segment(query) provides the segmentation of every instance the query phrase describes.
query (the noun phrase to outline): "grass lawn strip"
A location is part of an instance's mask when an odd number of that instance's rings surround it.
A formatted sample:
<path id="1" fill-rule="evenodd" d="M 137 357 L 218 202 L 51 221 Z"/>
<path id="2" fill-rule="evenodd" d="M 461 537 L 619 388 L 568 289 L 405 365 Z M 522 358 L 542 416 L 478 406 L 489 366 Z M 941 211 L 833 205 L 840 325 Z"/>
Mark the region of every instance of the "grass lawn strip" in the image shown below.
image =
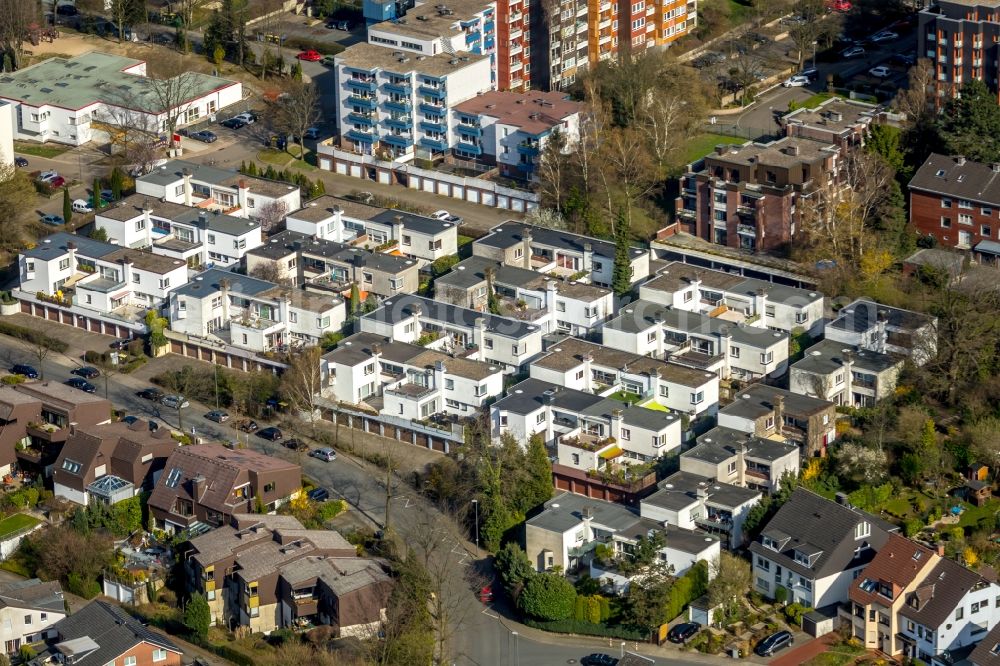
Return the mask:
<path id="1" fill-rule="evenodd" d="M 3 539 L 39 524 L 42 520 L 26 514 L 14 514 L 0 521 L 0 539 Z"/>

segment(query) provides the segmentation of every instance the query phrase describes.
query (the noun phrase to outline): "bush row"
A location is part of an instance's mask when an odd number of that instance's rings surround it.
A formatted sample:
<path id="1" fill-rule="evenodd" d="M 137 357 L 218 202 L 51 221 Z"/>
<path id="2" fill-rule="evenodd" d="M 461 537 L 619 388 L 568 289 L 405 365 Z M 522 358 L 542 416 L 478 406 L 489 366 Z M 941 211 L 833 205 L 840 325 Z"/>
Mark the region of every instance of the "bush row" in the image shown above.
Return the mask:
<path id="1" fill-rule="evenodd" d="M 525 618 L 521 620 L 527 626 L 550 632 L 618 638 L 636 641 L 649 641 L 649 636 L 646 632 L 621 626 L 609 626 L 571 619 L 552 621 L 540 621 L 529 618 Z"/>
<path id="2" fill-rule="evenodd" d="M 65 352 L 68 348 L 68 344 L 64 341 L 53 338 L 39 331 L 6 322 L 0 322 L 0 334 L 7 335 L 30 343 L 34 345 L 40 345 L 58 353 Z"/>

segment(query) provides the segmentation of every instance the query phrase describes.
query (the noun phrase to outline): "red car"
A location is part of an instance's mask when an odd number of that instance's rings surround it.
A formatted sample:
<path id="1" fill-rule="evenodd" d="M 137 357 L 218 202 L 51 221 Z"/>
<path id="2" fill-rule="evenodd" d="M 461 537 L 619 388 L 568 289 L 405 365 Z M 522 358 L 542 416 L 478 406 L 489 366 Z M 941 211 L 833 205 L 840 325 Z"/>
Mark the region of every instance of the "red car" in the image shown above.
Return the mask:
<path id="1" fill-rule="evenodd" d="M 482 587 L 479 593 L 479 598 L 482 603 L 488 603 L 492 601 L 494 596 L 491 584 Z"/>
<path id="2" fill-rule="evenodd" d="M 828 9 L 838 12 L 849 12 L 852 8 L 852 3 L 848 0 L 827 0 L 826 5 Z"/>
<path id="3" fill-rule="evenodd" d="M 47 182 L 47 184 L 54 189 L 58 189 L 63 187 L 66 183 L 65 179 L 61 176 L 57 176 L 57 177 Z"/>
<path id="4" fill-rule="evenodd" d="M 307 50 L 301 52 L 297 54 L 296 58 L 300 60 L 315 62 L 322 60 L 322 55 L 318 52 L 314 50 Z"/>

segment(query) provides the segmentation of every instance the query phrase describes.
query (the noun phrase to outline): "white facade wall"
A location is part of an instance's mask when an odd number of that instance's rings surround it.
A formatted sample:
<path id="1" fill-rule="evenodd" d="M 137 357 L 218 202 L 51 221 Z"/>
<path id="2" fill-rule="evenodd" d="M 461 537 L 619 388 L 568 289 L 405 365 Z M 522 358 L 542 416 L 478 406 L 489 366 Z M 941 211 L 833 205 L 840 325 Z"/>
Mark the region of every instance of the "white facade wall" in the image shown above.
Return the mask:
<path id="1" fill-rule="evenodd" d="M 88 504 L 88 492 L 77 490 L 55 482 L 53 490 L 54 495 L 58 497 L 62 497 L 71 501 L 78 505 L 85 506 Z"/>
<path id="2" fill-rule="evenodd" d="M 706 541 L 706 547 L 698 553 L 692 553 L 671 547 L 668 536 L 667 545 L 660 552 L 662 561 L 673 568 L 673 576 L 682 576 L 699 561 L 703 560 L 709 563 L 709 577 L 712 578 L 712 564 L 718 561 L 721 555 L 721 542 L 717 539 L 711 539 L 710 543 Z"/>
<path id="3" fill-rule="evenodd" d="M 9 642 L 19 640 L 21 645 L 26 645 L 40 641 L 55 635 L 55 631 L 50 631 L 51 626 L 66 617 L 65 612 L 51 611 L 41 611 L 36 609 L 5 605 L 0 610 L 0 647 L 5 647 Z"/>
<path id="4" fill-rule="evenodd" d="M 14 107 L 8 102 L 0 100 L 0 163 L 13 166 L 15 154 L 14 156 L 13 142 L 15 122 L 14 113 Z"/>

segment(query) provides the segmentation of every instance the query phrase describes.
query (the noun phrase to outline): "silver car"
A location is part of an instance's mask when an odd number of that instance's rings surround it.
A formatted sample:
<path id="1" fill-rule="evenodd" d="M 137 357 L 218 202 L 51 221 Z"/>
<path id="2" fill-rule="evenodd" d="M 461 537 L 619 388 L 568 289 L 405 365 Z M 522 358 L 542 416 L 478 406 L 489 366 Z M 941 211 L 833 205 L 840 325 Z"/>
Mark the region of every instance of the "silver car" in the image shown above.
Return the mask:
<path id="1" fill-rule="evenodd" d="M 178 409 L 189 407 L 189 403 L 183 396 L 177 395 L 166 395 L 161 400 L 161 404 L 169 408 Z"/>
<path id="2" fill-rule="evenodd" d="M 309 455 L 324 461 L 329 462 L 336 459 L 336 453 L 331 447 L 323 447 L 312 451 Z"/>

